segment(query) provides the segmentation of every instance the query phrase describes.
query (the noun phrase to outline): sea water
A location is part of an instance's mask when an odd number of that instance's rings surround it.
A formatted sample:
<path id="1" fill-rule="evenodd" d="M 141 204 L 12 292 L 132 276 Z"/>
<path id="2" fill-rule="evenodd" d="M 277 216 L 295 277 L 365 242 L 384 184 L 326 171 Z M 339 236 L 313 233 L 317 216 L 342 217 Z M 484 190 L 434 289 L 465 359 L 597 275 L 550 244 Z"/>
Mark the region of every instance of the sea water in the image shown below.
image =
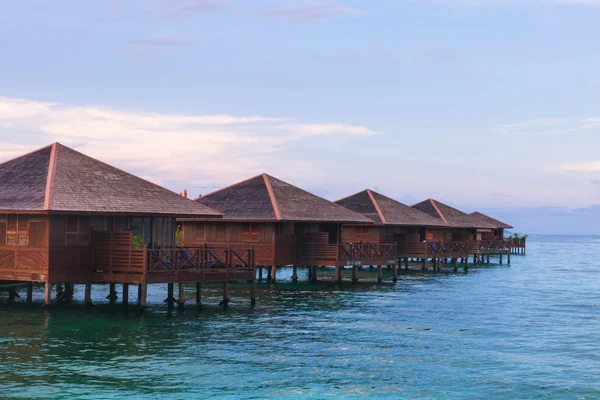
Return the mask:
<path id="1" fill-rule="evenodd" d="M 468 272 L 453 273 L 449 264 L 443 273 L 401 272 L 397 284 L 391 283 L 391 271 L 385 270 L 385 283 L 377 284 L 375 271 L 361 270 L 359 284 L 327 282 L 333 271 L 319 269 L 323 282 L 291 284 L 289 271 L 279 271 L 277 284 L 258 284 L 256 308 L 249 305 L 247 285 L 233 285 L 230 290 L 231 302 L 227 311 L 218 306 L 221 294 L 220 285 L 203 285 L 203 307 L 194 306 L 195 288 L 188 287 L 186 311 L 169 310 L 162 301 L 166 296 L 166 285 L 150 285 L 147 310 L 143 314 L 135 307 L 135 286 L 131 290 L 130 307 L 107 305 L 108 286 L 94 286 L 95 308 L 82 307 L 83 287 L 76 286 L 75 304 L 41 309 L 38 304 L 28 308 L 21 299 L 10 305 L 5 294 L 0 295 L 0 398 L 57 398 L 72 399 L 135 398 L 182 399 L 211 398 L 330 398 L 515 399 L 538 398 L 593 399 L 600 398 L 600 238 L 585 236 L 529 236 L 526 256 L 512 255 L 511 265 L 498 265 L 497 257 L 488 265 L 472 266 Z M 33 293 L 38 303 L 43 297 L 41 287 Z"/>

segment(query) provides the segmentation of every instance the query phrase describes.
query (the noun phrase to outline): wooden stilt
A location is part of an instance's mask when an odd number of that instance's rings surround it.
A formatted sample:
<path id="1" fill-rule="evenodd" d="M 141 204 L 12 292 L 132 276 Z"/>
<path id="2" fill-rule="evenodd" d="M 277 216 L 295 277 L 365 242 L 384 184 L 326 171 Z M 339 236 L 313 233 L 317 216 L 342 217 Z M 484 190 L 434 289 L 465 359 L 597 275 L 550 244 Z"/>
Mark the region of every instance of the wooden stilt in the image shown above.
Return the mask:
<path id="1" fill-rule="evenodd" d="M 228 281 L 224 281 L 223 284 L 223 299 L 220 305 L 221 305 L 225 308 L 229 307 L 228 306 L 229 301 L 228 292 Z"/>
<path id="2" fill-rule="evenodd" d="M 272 265 L 274 266 L 271 266 L 271 282 L 276 282 L 276 276 L 277 272 L 276 265 Z"/>
<path id="3" fill-rule="evenodd" d="M 27 282 L 27 288 L 26 303 L 28 304 L 32 304 L 33 300 L 33 282 Z"/>
<path id="4" fill-rule="evenodd" d="M 122 302 L 123 306 L 127 306 L 129 302 L 129 284 L 125 283 L 123 283 L 122 286 Z"/>
<path id="5" fill-rule="evenodd" d="M 196 302 L 199 306 L 201 303 L 201 284 L 200 282 L 196 282 Z"/>
<path id="6" fill-rule="evenodd" d="M 334 274 L 334 278 L 335 282 L 339 282 L 338 283 L 342 281 L 342 266 L 336 265 L 335 267 Z"/>
<path id="7" fill-rule="evenodd" d="M 464 258 L 464 266 L 463 270 L 466 272 L 468 271 L 468 267 L 469 259 L 468 254 L 467 257 Z"/>
<path id="8" fill-rule="evenodd" d="M 139 285 L 141 289 L 140 292 L 140 296 L 138 300 L 139 304 L 141 308 L 145 308 L 147 304 L 147 284 L 145 283 L 143 283 Z"/>
<path id="9" fill-rule="evenodd" d="M 169 307 L 172 307 L 175 299 L 174 298 L 174 283 L 168 283 L 168 290 L 167 297 L 165 300 Z"/>
<path id="10" fill-rule="evenodd" d="M 263 279 L 263 269 L 260 265 L 258 268 L 258 279 L 261 280 Z"/>
<path id="11" fill-rule="evenodd" d="M 377 280 L 378 282 L 382 282 L 382 267 L 383 266 L 379 265 L 377 267 Z"/>
<path id="12" fill-rule="evenodd" d="M 458 258 L 452 258 L 453 270 L 453 272 L 457 272 L 458 270 Z"/>
<path id="13" fill-rule="evenodd" d="M 312 271 L 311 276 L 311 282 L 316 283 L 317 281 L 317 266 L 314 266 L 310 267 Z"/>
<path id="14" fill-rule="evenodd" d="M 358 281 L 358 267 L 356 264 L 352 266 L 352 283 L 357 283 Z"/>
<path id="15" fill-rule="evenodd" d="M 509 252 L 507 255 L 507 264 L 509 264 L 510 266 L 511 261 L 511 257 Z"/>
<path id="16" fill-rule="evenodd" d="M 250 285 L 250 302 L 251 306 L 255 306 L 256 304 L 255 285 L 255 280 L 252 280 Z"/>
<path id="17" fill-rule="evenodd" d="M 92 293 L 92 286 L 91 282 L 85 282 L 84 299 L 84 304 L 87 305 L 92 305 L 92 299 L 91 301 Z"/>
<path id="18" fill-rule="evenodd" d="M 110 304 L 114 304 L 116 301 L 117 296 L 116 291 L 116 284 L 114 283 L 110 283 L 109 286 L 109 293 L 107 297 L 109 300 Z"/>
<path id="19" fill-rule="evenodd" d="M 272 269 L 271 267 L 267 267 L 267 282 L 271 282 L 272 280 Z"/>
<path id="20" fill-rule="evenodd" d="M 297 283 L 298 279 L 297 271 L 297 267 L 295 264 L 293 267 L 292 281 L 293 283 Z"/>
<path id="21" fill-rule="evenodd" d="M 142 289 L 140 284 L 137 285 L 138 297 L 138 301 L 141 297 L 141 291 Z"/>
<path id="22" fill-rule="evenodd" d="M 501 253 L 499 256 L 499 264 L 503 264 L 503 256 Z"/>
<path id="23" fill-rule="evenodd" d="M 44 304 L 44 306 L 46 306 L 50 305 L 51 301 L 51 295 L 52 285 L 50 282 L 46 282 L 45 285 Z"/>
<path id="24" fill-rule="evenodd" d="M 427 258 L 423 258 L 422 261 L 422 271 L 426 271 L 427 269 Z"/>
<path id="25" fill-rule="evenodd" d="M 185 303 L 185 292 L 184 283 L 180 282 L 178 285 L 178 302 L 179 306 L 183 306 Z"/>
<path id="26" fill-rule="evenodd" d="M 395 263 L 393 266 L 392 264 L 392 271 L 393 279 L 392 279 L 394 283 L 396 283 L 398 279 L 398 267 Z"/>
<path id="27" fill-rule="evenodd" d="M 408 270 L 409 268 L 409 260 L 408 258 L 404 258 L 404 266 L 405 270 Z"/>
<path id="28" fill-rule="evenodd" d="M 66 302 L 69 303 L 72 301 L 74 291 L 72 282 L 68 281 L 64 283 L 64 294 Z"/>

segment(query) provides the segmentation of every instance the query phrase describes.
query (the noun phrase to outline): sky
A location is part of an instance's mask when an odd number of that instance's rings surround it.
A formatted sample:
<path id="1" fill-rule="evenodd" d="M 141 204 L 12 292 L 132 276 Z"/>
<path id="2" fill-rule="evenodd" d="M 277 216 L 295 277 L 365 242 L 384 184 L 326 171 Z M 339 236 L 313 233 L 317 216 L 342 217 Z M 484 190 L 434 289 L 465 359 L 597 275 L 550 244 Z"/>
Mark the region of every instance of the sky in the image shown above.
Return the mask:
<path id="1" fill-rule="evenodd" d="M 477 210 L 505 219 L 521 233 L 573 233 L 600 234 L 600 28 L 600 0 L 381 0 L 377 1 L 215 0 L 35 1 L 3 2 L 0 14 L 0 161 L 57 141 L 178 192 L 185 190 L 193 197 L 265 172 L 332 200 L 369 188 L 409 204 L 432 197 L 469 212 Z"/>

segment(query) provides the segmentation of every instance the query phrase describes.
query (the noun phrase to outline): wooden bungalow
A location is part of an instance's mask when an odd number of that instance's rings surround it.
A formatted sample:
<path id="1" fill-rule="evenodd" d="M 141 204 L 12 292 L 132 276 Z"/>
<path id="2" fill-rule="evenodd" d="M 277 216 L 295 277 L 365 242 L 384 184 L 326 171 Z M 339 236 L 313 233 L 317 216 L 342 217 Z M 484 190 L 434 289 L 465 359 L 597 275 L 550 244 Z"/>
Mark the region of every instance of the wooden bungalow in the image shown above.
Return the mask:
<path id="1" fill-rule="evenodd" d="M 445 257 L 467 257 L 471 253 L 477 260 L 478 254 L 508 254 L 508 249 L 505 243 L 497 242 L 488 247 L 488 241 L 484 240 L 484 235 L 490 235 L 496 230 L 496 226 L 473 215 L 468 214 L 433 199 L 428 199 L 412 206 L 416 209 L 426 213 L 444 222 L 451 229 L 433 229 L 428 232 L 426 239 L 429 245 L 429 254 Z"/>
<path id="2" fill-rule="evenodd" d="M 375 225 L 350 225 L 344 226 L 342 239 L 347 242 L 380 243 L 397 243 L 397 258 L 411 258 L 422 258 L 427 257 L 427 242 L 428 232 L 437 231 L 451 230 L 444 222 L 425 213 L 374 191 L 367 189 L 355 194 L 336 201 L 339 205 L 359 213 L 373 221 Z"/>
<path id="3" fill-rule="evenodd" d="M 342 224 L 373 224 L 370 219 L 267 174 L 262 174 L 196 199 L 199 203 L 222 212 L 224 216 L 222 220 L 208 220 L 186 219 L 180 220 L 183 230 L 183 243 L 187 246 L 251 246 L 255 248 L 257 265 L 270 267 L 270 279 L 276 280 L 276 267 L 284 265 L 303 266 L 337 266 L 352 265 L 359 262 L 374 264 L 383 264 L 396 263 L 395 246 L 391 243 L 368 246 L 357 243 L 343 242 Z"/>
<path id="4" fill-rule="evenodd" d="M 486 222 L 495 228 L 489 232 L 483 232 L 481 236 L 483 240 L 500 240 L 504 239 L 504 229 L 513 229 L 513 227 L 503 222 L 493 218 L 485 214 L 476 211 L 470 214 L 470 215 L 475 217 L 482 221 Z"/>
<path id="5" fill-rule="evenodd" d="M 114 292 L 114 283 L 122 283 L 124 293 L 128 290 L 127 284 L 140 284 L 140 305 L 145 306 L 146 284 L 186 282 L 218 281 L 240 279 L 246 280 L 254 277 L 253 250 L 181 249 L 175 246 L 175 218 L 183 217 L 222 218 L 220 213 L 147 181 L 106 164 L 60 144 L 56 143 L 0 164 L 0 280 L 42 282 L 46 284 L 45 302 L 50 303 L 52 283 L 67 283 L 80 282 L 86 282 L 86 302 L 90 302 L 91 283 L 111 283 L 111 292 Z M 27 300 L 31 301 L 31 284 L 29 284 Z"/>

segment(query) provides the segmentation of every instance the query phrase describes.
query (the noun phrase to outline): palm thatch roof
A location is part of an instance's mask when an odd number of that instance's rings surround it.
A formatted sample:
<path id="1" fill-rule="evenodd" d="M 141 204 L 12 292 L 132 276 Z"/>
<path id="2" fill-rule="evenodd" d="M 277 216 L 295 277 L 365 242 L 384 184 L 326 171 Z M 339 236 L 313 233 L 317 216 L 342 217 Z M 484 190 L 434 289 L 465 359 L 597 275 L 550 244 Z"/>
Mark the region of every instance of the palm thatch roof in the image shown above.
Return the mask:
<path id="1" fill-rule="evenodd" d="M 470 214 L 471 215 L 483 221 L 495 226 L 495 229 L 513 229 L 513 226 L 511 226 L 503 222 L 493 218 L 485 214 L 476 211 Z"/>
<path id="2" fill-rule="evenodd" d="M 494 226 L 471 215 L 465 213 L 457 209 L 440 202 L 433 199 L 428 199 L 412 206 L 412 207 L 440 220 L 444 222 L 448 226 L 454 228 L 492 229 L 495 229 Z"/>
<path id="3" fill-rule="evenodd" d="M 57 213 L 89 213 L 168 216 L 221 217 L 220 213 L 159 186 L 90 157 L 58 143 L 53 144 L 0 164 L 0 212 Z"/>
<path id="4" fill-rule="evenodd" d="M 226 220 L 256 221 L 274 221 L 340 223 L 373 223 L 373 221 L 359 214 L 283 181 L 266 174 L 261 174 L 206 195 L 196 200 L 201 204 L 215 209 L 223 213 Z"/>
<path id="5" fill-rule="evenodd" d="M 337 204 L 366 216 L 378 224 L 400 226 L 440 227 L 445 225 L 442 221 L 416 209 L 383 195 L 368 189 L 367 189 L 335 202 Z"/>

